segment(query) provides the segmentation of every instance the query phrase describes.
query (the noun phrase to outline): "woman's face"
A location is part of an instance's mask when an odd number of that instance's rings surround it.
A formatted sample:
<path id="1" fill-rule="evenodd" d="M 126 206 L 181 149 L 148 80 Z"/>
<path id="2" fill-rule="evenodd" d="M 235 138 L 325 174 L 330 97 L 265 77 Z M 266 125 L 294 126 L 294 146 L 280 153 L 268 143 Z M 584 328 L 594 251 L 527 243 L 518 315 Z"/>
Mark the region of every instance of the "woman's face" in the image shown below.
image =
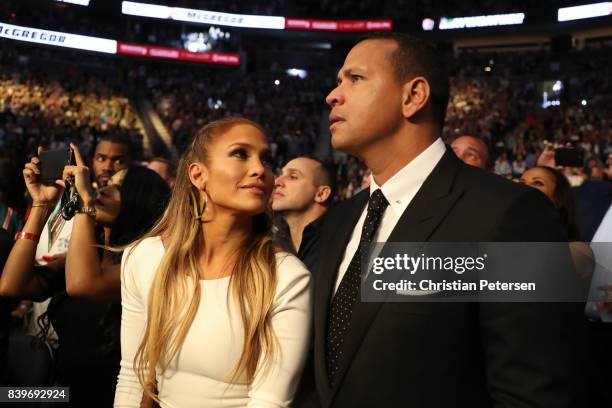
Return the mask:
<path id="1" fill-rule="evenodd" d="M 124 169 L 117 172 L 110 178 L 107 185 L 98 190 L 98 196 L 94 202 L 97 211 L 96 220 L 99 224 L 106 226 L 110 226 L 116 219 L 119 214 L 121 206 L 121 196 L 120 189 L 126 174 L 127 170 Z"/>
<path id="2" fill-rule="evenodd" d="M 554 203 L 555 201 L 554 195 L 556 184 L 554 177 L 547 171 L 543 169 L 539 168 L 533 168 L 524 172 L 519 181 L 527 185 L 535 188 L 541 191 Z"/>
<path id="3" fill-rule="evenodd" d="M 208 196 L 208 207 L 212 204 L 215 211 L 229 211 L 233 213 L 252 216 L 264 212 L 272 191 L 274 183 L 269 147 L 265 135 L 255 127 L 247 124 L 237 124 L 223 134 L 213 137 L 212 142 L 208 149 L 208 160 L 204 165 L 205 171 L 205 189 Z"/>

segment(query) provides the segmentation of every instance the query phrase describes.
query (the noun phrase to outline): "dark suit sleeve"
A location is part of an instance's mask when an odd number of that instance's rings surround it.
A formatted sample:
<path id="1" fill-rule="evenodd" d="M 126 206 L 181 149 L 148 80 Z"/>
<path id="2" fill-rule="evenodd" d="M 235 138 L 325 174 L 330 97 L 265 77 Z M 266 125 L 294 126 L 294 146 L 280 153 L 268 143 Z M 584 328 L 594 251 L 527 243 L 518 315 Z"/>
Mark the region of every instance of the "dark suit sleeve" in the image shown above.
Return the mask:
<path id="1" fill-rule="evenodd" d="M 584 390 L 581 379 L 584 375 L 583 366 L 583 329 L 582 304 L 574 303 L 479 303 L 478 314 L 482 344 L 484 349 L 488 389 L 494 407 L 513 407 L 572 408 L 585 407 Z M 497 241 L 549 242 L 566 240 L 566 234 L 557 218 L 556 212 L 545 196 L 536 190 L 522 192 L 508 207 L 504 218 L 499 225 Z"/>

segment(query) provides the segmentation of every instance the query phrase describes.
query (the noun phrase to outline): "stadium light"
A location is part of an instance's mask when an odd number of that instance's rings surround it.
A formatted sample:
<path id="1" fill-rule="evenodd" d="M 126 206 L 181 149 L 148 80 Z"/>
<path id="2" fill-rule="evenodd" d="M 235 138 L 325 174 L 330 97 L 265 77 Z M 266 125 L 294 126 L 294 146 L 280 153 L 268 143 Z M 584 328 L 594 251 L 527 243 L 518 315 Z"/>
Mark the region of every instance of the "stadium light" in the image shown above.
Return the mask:
<path id="1" fill-rule="evenodd" d="M 558 15 L 557 20 L 560 22 L 606 16 L 612 14 L 612 2 L 602 2 L 600 3 L 596 3 L 577 6 L 561 8 L 558 9 Z"/>
<path id="2" fill-rule="evenodd" d="M 307 71 L 303 69 L 295 68 L 290 68 L 286 70 L 286 75 L 294 77 L 298 77 L 302 79 L 305 79 L 308 75 Z"/>
<path id="3" fill-rule="evenodd" d="M 429 18 L 425 18 L 422 22 L 422 27 L 424 31 L 432 31 L 435 27 L 435 22 L 433 19 Z"/>
<path id="4" fill-rule="evenodd" d="M 342 20 L 288 18 L 280 16 L 252 15 L 225 13 L 205 10 L 174 7 L 129 1 L 122 1 L 122 14 L 154 18 L 221 26 L 230 26 L 244 28 L 253 28 L 282 30 L 287 29 L 325 31 L 387 31 L 392 30 L 392 19 Z"/>
<path id="5" fill-rule="evenodd" d="M 145 17 L 155 18 L 214 25 L 248 28 L 281 29 L 285 29 L 285 18 L 276 16 L 250 15 L 235 14 L 177 7 L 173 7 L 128 1 L 122 1 L 122 13 L 124 14 Z"/>
<path id="6" fill-rule="evenodd" d="M 484 27 L 488 27 L 508 25 L 515 25 L 522 24 L 525 18 L 525 13 L 512 13 L 510 14 L 486 15 L 479 16 L 463 17 L 452 18 L 442 17 L 439 23 L 439 30 L 473 28 Z"/>
<path id="7" fill-rule="evenodd" d="M 67 3 L 84 6 L 89 6 L 90 0 L 55 0 L 53 1 Z"/>

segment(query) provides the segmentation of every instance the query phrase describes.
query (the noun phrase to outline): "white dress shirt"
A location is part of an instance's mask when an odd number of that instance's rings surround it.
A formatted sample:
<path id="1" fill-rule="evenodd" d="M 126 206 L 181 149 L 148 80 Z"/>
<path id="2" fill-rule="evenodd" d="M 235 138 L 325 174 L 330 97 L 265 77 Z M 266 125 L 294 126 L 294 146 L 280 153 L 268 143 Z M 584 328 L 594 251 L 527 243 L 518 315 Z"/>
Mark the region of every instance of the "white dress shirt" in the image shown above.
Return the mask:
<path id="1" fill-rule="evenodd" d="M 436 141 L 382 185 L 378 187 L 372 175 L 370 178 L 370 195 L 377 189 L 381 189 L 389 204 L 383 215 L 378 231 L 374 235 L 372 242 L 385 242 L 388 238 L 402 215 L 429 175 L 445 153 L 446 147 L 440 137 Z M 343 259 L 340 265 L 335 287 L 334 294 L 337 290 L 344 275 L 358 247 L 362 229 L 367 213 L 367 204 L 353 230 L 353 231 L 345 251 Z"/>

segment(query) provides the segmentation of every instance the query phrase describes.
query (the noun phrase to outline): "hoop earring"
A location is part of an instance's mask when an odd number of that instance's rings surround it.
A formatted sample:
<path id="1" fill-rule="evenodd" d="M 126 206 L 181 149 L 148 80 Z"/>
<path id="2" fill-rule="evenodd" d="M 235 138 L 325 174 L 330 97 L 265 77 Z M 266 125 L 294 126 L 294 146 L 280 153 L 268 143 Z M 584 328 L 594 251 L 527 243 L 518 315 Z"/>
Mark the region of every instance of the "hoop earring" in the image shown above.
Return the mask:
<path id="1" fill-rule="evenodd" d="M 199 200 L 195 198 L 195 196 L 192 192 L 191 194 L 194 210 L 194 219 L 197 220 L 202 221 L 203 216 L 207 206 L 208 197 L 206 192 L 204 190 L 204 202 L 202 207 L 200 211 L 199 204 Z"/>

